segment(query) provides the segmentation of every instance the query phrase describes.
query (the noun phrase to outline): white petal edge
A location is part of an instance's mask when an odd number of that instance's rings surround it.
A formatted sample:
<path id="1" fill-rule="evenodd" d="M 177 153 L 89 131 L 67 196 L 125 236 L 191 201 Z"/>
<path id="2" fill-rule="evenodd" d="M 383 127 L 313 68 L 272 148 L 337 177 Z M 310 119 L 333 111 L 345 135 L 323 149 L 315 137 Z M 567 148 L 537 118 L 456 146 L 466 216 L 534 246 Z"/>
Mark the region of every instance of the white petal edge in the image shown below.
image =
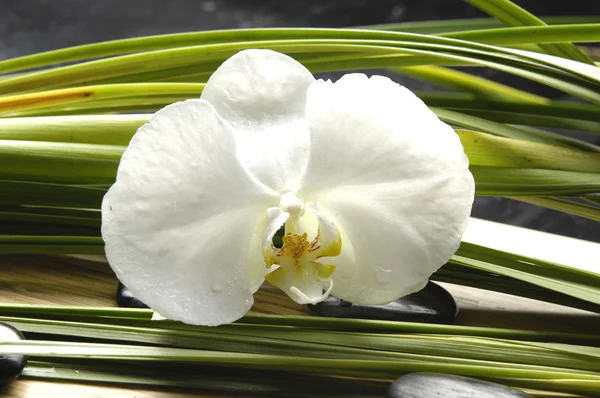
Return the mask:
<path id="1" fill-rule="evenodd" d="M 249 49 L 236 54 L 224 62 L 208 80 L 201 97 L 212 104 L 220 116 L 232 124 L 237 142 L 238 155 L 244 167 L 255 175 L 257 179 L 278 192 L 295 191 L 305 169 L 308 155 L 308 133 L 304 112 L 307 88 L 315 81 L 312 74 L 302 65 L 287 55 L 264 49 Z"/>
<path id="2" fill-rule="evenodd" d="M 322 211 L 334 220 L 342 235 L 343 250 L 340 256 L 330 259 L 337 268 L 332 275 L 334 283 L 332 294 L 358 304 L 384 304 L 421 289 L 432 273 L 441 267 L 457 249 L 468 220 L 474 196 L 474 180 L 468 169 L 468 160 L 457 136 L 449 126 L 443 123 L 414 94 L 385 77 L 377 76 L 368 78 L 360 73 L 345 76 L 336 83 L 318 81 L 310 87 L 307 100 L 307 118 L 309 123 L 311 147 L 310 158 L 299 195 L 314 200 Z"/>
<path id="3" fill-rule="evenodd" d="M 260 287 L 264 281 L 266 275 L 269 271 L 265 263 L 265 247 L 272 245 L 273 238 L 277 231 L 282 227 L 289 217 L 289 214 L 283 211 L 279 208 L 274 207 L 268 209 L 257 224 L 250 244 L 250 248 L 247 261 L 248 265 L 248 272 L 249 284 L 252 292 L 255 293 Z"/>
<path id="4" fill-rule="evenodd" d="M 102 234 L 106 244 L 106 255 L 117 276 L 138 298 L 164 317 L 198 325 L 217 325 L 234 321 L 244 315 L 253 303 L 246 267 L 250 240 L 257 221 L 266 208 L 276 202 L 277 195 L 252 177 L 240 165 L 235 155 L 235 143 L 231 126 L 220 118 L 209 103 L 203 100 L 190 100 L 168 106 L 157 112 L 133 137 L 121 160 L 116 182 L 105 195 L 102 205 Z"/>

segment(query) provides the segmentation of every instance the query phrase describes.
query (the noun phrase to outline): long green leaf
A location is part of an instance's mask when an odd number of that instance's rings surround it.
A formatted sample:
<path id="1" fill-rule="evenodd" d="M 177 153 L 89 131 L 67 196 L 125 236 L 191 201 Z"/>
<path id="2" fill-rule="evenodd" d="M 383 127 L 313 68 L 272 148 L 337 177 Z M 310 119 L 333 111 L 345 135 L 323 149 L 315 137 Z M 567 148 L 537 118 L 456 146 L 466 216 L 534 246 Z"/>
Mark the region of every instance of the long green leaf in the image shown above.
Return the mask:
<path id="1" fill-rule="evenodd" d="M 7 92 L 62 86 L 68 81 L 71 85 L 80 82 L 98 82 L 112 77 L 128 75 L 131 79 L 137 73 L 147 73 L 149 62 L 153 70 L 163 70 L 166 75 L 178 76 L 182 73 L 175 68 L 184 65 L 188 68 L 196 68 L 197 73 L 203 73 L 201 64 L 208 73 L 212 72 L 221 60 L 244 48 L 266 47 L 289 53 L 326 52 L 360 52 L 369 54 L 387 52 L 427 56 L 429 60 L 434 59 L 493 67 L 547 84 L 592 101 L 600 102 L 597 94 L 583 83 L 587 80 L 598 81 L 584 64 L 574 69 L 572 64 L 566 65 L 558 59 L 542 58 L 540 54 L 507 49 L 445 38 L 388 32 L 345 30 L 313 30 L 294 30 L 295 38 L 303 35 L 320 39 L 306 39 L 259 41 L 250 40 L 275 36 L 281 38 L 291 34 L 289 30 L 256 30 L 243 32 L 246 42 L 183 47 L 136 54 L 27 74 L 15 78 L 0 80 L 0 90 Z M 407 65 L 406 60 L 412 57 L 389 59 L 382 65 L 369 57 L 366 67 L 394 66 Z M 340 62 L 325 61 L 313 66 L 314 71 L 340 69 Z M 228 37 L 232 32 L 213 32 L 209 38 Z M 354 68 L 364 65 L 364 61 L 344 66 Z M 541 65 L 545 68 L 543 77 L 538 74 Z M 515 60 L 521 64 L 519 68 L 514 67 Z M 530 69 L 537 64 L 539 69 Z"/>
<path id="2" fill-rule="evenodd" d="M 84 186 L 77 186 L 27 181 L 20 181 L 0 180 L 0 205 L 20 206 L 23 205 L 52 206 L 72 208 L 99 209 L 103 197 L 107 188 L 103 188 Z"/>
<path id="3" fill-rule="evenodd" d="M 25 180 L 60 183 L 110 183 L 114 182 L 119 160 L 125 147 L 113 145 L 96 145 L 8 140 L 0 140 L 0 178 L 10 180 Z"/>
<path id="4" fill-rule="evenodd" d="M 550 101 L 543 97 L 504 85 L 484 78 L 460 71 L 438 66 L 431 65 L 429 66 L 417 66 L 398 68 L 393 69 L 400 73 L 431 82 L 440 86 L 473 93 L 481 97 L 512 100 L 519 103 L 529 103 L 545 104 Z"/>
<path id="5" fill-rule="evenodd" d="M 508 25 L 513 26 L 526 26 L 530 25 L 537 26 L 546 26 L 544 22 L 509 0 L 466 0 L 470 3 L 492 16 L 497 18 Z M 570 43 L 562 43 L 558 44 L 550 44 L 540 45 L 540 47 L 549 53 L 560 57 L 564 57 L 593 65 L 593 61 Z"/>
<path id="6" fill-rule="evenodd" d="M 132 346 L 101 344 L 56 342 L 30 340 L 25 342 L 10 342 L 3 345 L 3 353 L 11 355 L 29 355 L 37 357 L 83 358 L 92 356 L 99 359 L 116 359 L 162 363 L 166 360 L 171 361 L 219 366 L 236 366 L 255 369 L 283 369 L 295 371 L 336 375 L 361 375 L 388 378 L 396 377 L 403 372 L 422 371 L 453 373 L 468 376 L 507 379 L 529 387 L 584 394 L 597 391 L 600 384 L 600 374 L 577 374 L 569 373 L 569 380 L 564 379 L 565 372 L 549 370 L 534 370 L 502 368 L 493 368 L 481 366 L 419 362 L 380 361 L 376 360 L 357 360 L 314 358 L 216 352 L 176 348 Z"/>
<path id="7" fill-rule="evenodd" d="M 451 258 L 450 262 L 456 264 L 502 275 L 517 279 L 572 296 L 596 304 L 600 304 L 600 275 L 582 270 L 563 266 L 527 257 L 490 249 L 476 245 L 463 242 L 458 252 Z"/>
<path id="8" fill-rule="evenodd" d="M 275 37 L 279 38 L 308 37 L 299 33 L 302 29 L 274 29 L 262 30 L 258 29 L 246 30 L 232 30 L 183 33 L 133 38 L 90 44 L 21 57 L 0 62 L 0 73 L 37 68 L 55 64 L 60 64 L 101 58 L 106 57 L 179 47 L 240 41 L 240 38 L 258 40 L 263 40 Z M 465 30 L 479 30 L 482 37 L 493 35 L 502 41 L 502 33 L 497 33 L 495 29 L 504 26 L 495 19 L 474 19 L 410 23 L 390 25 L 379 25 L 365 28 L 372 30 L 394 30 L 406 33 L 425 34 L 447 32 L 459 32 Z M 529 43 L 543 42 L 546 34 L 544 26 L 536 27 L 536 35 L 521 34 L 516 31 L 508 30 L 507 36 L 508 42 L 504 41 L 499 44 L 507 44 L 516 39 L 523 43 L 524 37 L 529 37 Z M 599 17 L 545 17 L 550 21 L 555 21 L 562 24 L 580 24 L 600 21 Z M 555 36 L 555 30 L 550 30 L 550 35 Z M 484 33 L 491 28 L 495 31 L 490 33 Z M 258 31 L 264 32 L 257 35 Z"/>
<path id="9" fill-rule="evenodd" d="M 127 145 L 138 128 L 149 120 L 149 115 L 139 114 L 135 115 L 125 115 L 50 117 L 20 118 L 10 118 L 0 119 L 0 140 L 39 141 L 52 141 L 70 143 L 102 144 L 111 145 Z"/>
<path id="10" fill-rule="evenodd" d="M 589 153 L 574 149 L 532 142 L 494 136 L 471 131 L 459 130 L 457 132 L 468 156 L 471 165 L 478 166 L 549 169 L 567 171 L 574 171 L 600 174 L 600 153 Z"/>
<path id="11" fill-rule="evenodd" d="M 550 135 L 537 134 L 533 132 L 474 116 L 469 115 L 451 110 L 433 107 L 431 108 L 440 119 L 449 124 L 490 134 L 501 137 L 534 142 L 552 145 L 561 145 L 565 147 L 568 145 Z"/>
<path id="12" fill-rule="evenodd" d="M 538 169 L 504 168 L 481 166 L 472 166 L 471 171 L 476 179 L 476 194 L 486 196 L 526 196 L 577 195 L 600 192 L 600 174 Z"/>
<path id="13" fill-rule="evenodd" d="M 511 198 L 519 201 L 536 205 L 583 217 L 600 222 L 600 207 L 583 204 L 558 198 L 548 197 L 514 197 Z"/>
<path id="14" fill-rule="evenodd" d="M 147 98 L 172 96 L 178 98 L 183 97 L 187 98 L 199 96 L 205 85 L 189 83 L 184 84 L 170 83 L 154 83 L 150 84 L 138 83 L 139 84 L 107 85 L 80 87 L 17 95 L 0 97 L 0 116 L 11 116 L 15 113 L 23 110 L 52 108 L 58 106 L 67 107 L 74 103 L 83 103 L 87 104 L 108 99 Z"/>
<path id="15" fill-rule="evenodd" d="M 565 350 L 555 350 L 556 343 L 527 343 L 508 340 L 444 335 L 431 336 L 414 334 L 406 335 L 381 335 L 353 332 L 339 332 L 247 327 L 211 329 L 202 328 L 188 329 L 176 329 L 162 328 L 155 323 L 155 327 L 126 326 L 107 324 L 5 317 L 0 317 L 2 321 L 15 325 L 20 331 L 73 337 L 75 336 L 97 340 L 164 345 L 175 347 L 242 353 L 270 355 L 285 355 L 315 358 L 376 360 L 385 361 L 434 361 L 441 363 L 480 366 L 496 368 L 517 368 L 535 370 L 549 370 L 548 367 L 560 368 L 566 373 L 578 373 L 577 371 L 600 371 L 600 350 L 588 346 L 585 354 L 573 355 L 572 350 L 580 351 L 581 346 L 565 345 Z"/>
<path id="16" fill-rule="evenodd" d="M 319 317 L 298 315 L 274 315 L 249 313 L 235 323 L 220 328 L 235 328 L 239 325 L 258 325 L 262 327 L 307 328 L 311 330 L 355 330 L 374 333 L 396 333 L 400 334 L 413 333 L 454 335 L 487 337 L 529 341 L 536 341 L 557 342 L 600 346 L 600 336 L 596 335 L 496 328 L 469 326 L 360 319 Z M 90 322 L 126 325 L 133 326 L 171 328 L 196 329 L 197 327 L 167 320 L 158 322 L 150 320 L 154 311 L 147 309 L 108 307 L 48 305 L 41 306 L 28 304 L 22 304 L 0 303 L 0 313 L 4 316 L 12 316 L 43 319 L 68 320 L 83 320 Z"/>
<path id="17" fill-rule="evenodd" d="M 347 397 L 360 398 L 380 398 L 384 393 L 390 383 L 383 381 L 370 381 L 312 375 L 304 375 L 288 372 L 269 371 L 268 373 L 228 368 L 225 372 L 205 367 L 161 365 L 156 363 L 148 364 L 138 363 L 134 368 L 129 364 L 122 364 L 117 361 L 108 362 L 72 361 L 46 358 L 45 362 L 30 360 L 19 378 L 25 379 L 67 381 L 90 384 L 94 383 L 153 387 L 182 388 L 233 394 L 251 394 L 261 396 L 285 396 L 309 398 Z"/>
<path id="18" fill-rule="evenodd" d="M 0 235 L 0 254 L 13 254 L 17 253 L 42 254 L 104 254 L 104 243 L 100 237 L 77 236 L 14 236 Z"/>
<path id="19" fill-rule="evenodd" d="M 363 29 L 386 30 L 400 31 L 404 32 L 424 34 L 437 34 L 449 32 L 456 32 L 502 28 L 506 25 L 504 23 L 495 18 L 467 18 L 463 19 L 438 20 L 428 21 L 406 22 L 362 26 Z M 579 24 L 587 24 L 600 22 L 600 16 L 542 16 L 541 19 L 550 25 Z"/>
<path id="20" fill-rule="evenodd" d="M 507 45 L 541 43 L 540 47 L 549 45 L 545 43 L 586 42 L 596 42 L 600 40 L 600 24 L 595 23 L 593 24 L 547 26 L 543 25 L 514 27 L 509 28 L 472 30 L 468 31 L 444 33 L 439 36 L 496 45 Z M 582 59 L 580 61 L 588 63 Z"/>

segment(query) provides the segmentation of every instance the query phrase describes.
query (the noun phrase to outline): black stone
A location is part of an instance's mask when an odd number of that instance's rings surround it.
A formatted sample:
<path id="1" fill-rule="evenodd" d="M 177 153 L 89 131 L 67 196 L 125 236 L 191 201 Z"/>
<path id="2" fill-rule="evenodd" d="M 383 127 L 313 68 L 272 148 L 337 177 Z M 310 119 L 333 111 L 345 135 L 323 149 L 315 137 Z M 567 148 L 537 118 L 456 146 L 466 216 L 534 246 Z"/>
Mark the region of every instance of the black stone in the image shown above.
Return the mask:
<path id="1" fill-rule="evenodd" d="M 24 355 L 0 355 L 0 387 L 3 387 L 18 377 L 21 373 L 27 361 L 28 357 Z M 4 342 L 25 340 L 22 333 L 12 325 L 6 323 L 0 322 L 0 340 Z"/>
<path id="2" fill-rule="evenodd" d="M 410 373 L 396 380 L 390 387 L 385 398 L 530 398 L 531 396 L 520 390 L 493 383 L 471 378 L 459 376 L 430 373 Z"/>
<path id="3" fill-rule="evenodd" d="M 388 304 L 382 305 L 359 305 L 331 296 L 325 300 L 314 305 L 309 305 L 310 309 L 318 315 L 330 317 L 386 320 L 398 321 L 432 323 L 450 324 L 454 322 L 458 313 L 457 305 L 450 293 L 440 286 L 430 281 L 421 291 L 408 295 Z"/>
<path id="4" fill-rule="evenodd" d="M 148 306 L 138 299 L 119 281 L 117 292 L 117 302 L 119 307 L 134 308 L 149 308 Z"/>

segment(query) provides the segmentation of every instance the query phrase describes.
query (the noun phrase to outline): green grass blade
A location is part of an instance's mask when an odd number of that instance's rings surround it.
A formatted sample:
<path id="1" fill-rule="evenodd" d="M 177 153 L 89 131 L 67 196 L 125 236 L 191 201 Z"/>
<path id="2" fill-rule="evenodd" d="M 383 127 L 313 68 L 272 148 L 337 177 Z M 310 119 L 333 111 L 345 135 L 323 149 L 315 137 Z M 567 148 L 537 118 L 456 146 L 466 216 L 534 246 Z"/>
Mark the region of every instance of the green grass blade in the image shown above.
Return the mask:
<path id="1" fill-rule="evenodd" d="M 584 371 L 596 372 L 600 369 L 598 349 L 585 346 L 559 345 L 555 343 L 525 342 L 497 339 L 440 335 L 381 335 L 353 332 L 341 332 L 247 327 L 210 329 L 204 328 L 193 328 L 177 329 L 163 328 L 155 322 L 154 327 L 127 326 L 108 324 L 2 317 L 1 321 L 8 322 L 24 332 L 56 336 L 79 337 L 96 340 L 163 345 L 174 347 L 241 353 L 269 355 L 287 355 L 301 357 L 339 359 L 356 359 L 386 361 L 434 361 L 441 363 L 500 368 L 517 368 L 542 371 L 557 367 L 566 373 L 580 374 Z"/>
<path id="2" fill-rule="evenodd" d="M 544 22 L 509 0 L 466 0 L 471 4 L 475 6 L 490 15 L 497 18 L 501 21 L 510 26 L 526 26 L 530 25 L 537 26 L 542 26 L 546 25 Z M 593 65 L 593 61 L 570 43 L 562 43 L 558 44 L 546 44 L 539 46 L 550 54 L 575 60 Z"/>
<path id="3" fill-rule="evenodd" d="M 471 131 L 457 130 L 459 137 L 472 166 L 482 166 L 547 169 L 567 171 L 574 171 L 600 174 L 600 154 L 584 152 L 580 150 L 533 142 L 493 136 L 489 134 L 484 134 Z"/>
<path id="4" fill-rule="evenodd" d="M 527 44 L 540 43 L 540 46 L 546 46 L 550 43 L 581 42 L 596 42 L 600 41 L 600 24 L 593 24 L 546 26 L 542 25 L 536 26 L 528 26 L 494 29 L 486 29 L 458 32 L 443 33 L 439 36 L 494 45 L 507 45 L 511 46 L 521 44 Z"/>
<path id="5" fill-rule="evenodd" d="M 73 143 L 117 145 L 127 145 L 138 128 L 149 120 L 150 115 L 138 114 L 134 115 L 80 116 L 58 117 L 5 118 L 0 118 L 0 140 L 42 141 Z"/>
<path id="6" fill-rule="evenodd" d="M 464 242 L 455 255 L 451 258 L 450 262 L 455 264 L 510 277 L 578 298 L 596 304 L 600 304 L 600 274 L 560 265 L 536 259 L 504 252 Z"/>
<path id="7" fill-rule="evenodd" d="M 544 135 L 540 135 L 518 128 L 489 120 L 442 108 L 433 107 L 431 108 L 441 120 L 452 125 L 474 130 L 501 137 L 534 142 L 550 145 L 567 146 L 559 141 Z"/>
<path id="8" fill-rule="evenodd" d="M 463 63 L 492 67 L 546 84 L 591 101 L 600 103 L 600 96 L 592 88 L 591 83 L 597 83 L 600 79 L 582 64 L 566 62 L 560 59 L 543 57 L 539 54 L 438 37 L 377 31 L 336 30 L 316 29 L 295 30 L 295 39 L 284 40 L 285 34 L 290 35 L 289 30 L 268 30 L 209 32 L 213 37 L 244 34 L 244 42 L 183 47 L 118 57 L 59 68 L 48 71 L 35 72 L 0 81 L 0 91 L 7 93 L 45 88 L 62 87 L 79 83 L 97 83 L 124 76 L 131 81 L 141 78 L 148 79 L 148 70 L 161 71 L 163 78 L 175 77 L 182 78 L 178 67 L 188 68 L 199 76 L 209 76 L 223 59 L 242 49 L 256 47 L 269 48 L 293 54 L 305 54 L 312 51 L 319 59 L 314 62 L 307 58 L 301 60 L 315 71 L 342 70 L 361 68 L 371 68 L 415 65 L 414 56 L 426 57 L 420 63 L 442 62 L 447 63 Z M 334 60 L 323 58 L 323 53 L 340 54 L 345 52 L 363 54 L 350 63 L 346 60 Z M 281 40 L 255 41 L 251 40 L 274 36 Z M 308 39 L 297 39 L 302 35 L 314 38 Z M 396 53 L 402 57 L 390 57 Z"/>
<path id="9" fill-rule="evenodd" d="M 469 326 L 372 320 L 341 318 L 335 318 L 294 315 L 275 315 L 248 313 L 237 322 L 229 326 L 233 328 L 237 325 L 258 325 L 262 327 L 289 327 L 308 328 L 312 330 L 354 330 L 375 333 L 397 333 L 402 334 L 411 333 L 438 334 L 487 337 L 529 341 L 541 341 L 600 346 L 600 335 L 580 334 Z M 0 303 L 0 315 L 5 316 L 11 316 L 33 318 L 77 321 L 83 319 L 90 322 L 127 325 L 132 326 L 153 327 L 157 326 L 156 321 L 151 321 L 153 311 L 145 309 L 81 306 L 15 304 L 5 303 Z M 159 321 L 160 328 L 174 328 L 195 329 L 196 327 L 172 321 Z M 463 271 L 464 267 L 455 266 Z"/>
<path id="10" fill-rule="evenodd" d="M 122 364 L 117 361 L 85 361 L 53 360 L 47 357 L 46 361 L 37 361 L 29 360 L 20 377 L 24 379 L 65 381 L 70 382 L 144 386 L 149 387 L 174 387 L 233 394 L 251 394 L 261 396 L 288 396 L 310 398 L 344 397 L 363 398 L 377 398 L 383 395 L 388 386 L 389 382 L 355 380 L 272 371 L 266 373 L 237 369 L 228 369 L 224 372 L 204 367 L 189 366 L 185 367 L 155 364 L 146 365 L 139 363 L 134 367 L 128 364 Z"/>
<path id="11" fill-rule="evenodd" d="M 236 366 L 254 369 L 282 369 L 294 371 L 345 376 L 352 375 L 376 376 L 386 378 L 393 378 L 404 372 L 415 371 L 425 371 L 458 374 L 468 376 L 511 380 L 532 387 L 546 389 L 549 381 L 552 390 L 583 394 L 596 391 L 600 384 L 600 374 L 578 374 L 568 373 L 570 379 L 566 380 L 562 371 L 495 368 L 481 366 L 416 362 L 307 358 L 283 356 L 216 352 L 164 347 L 148 347 L 101 344 L 54 342 L 29 340 L 24 342 L 12 342 L 3 344 L 3 353 L 11 355 L 30 355 L 36 357 L 69 358 L 84 358 L 92 356 L 98 359 L 137 361 L 156 363 L 170 361 L 208 365 L 223 367 Z"/>
<path id="12" fill-rule="evenodd" d="M 108 145 L 97 145 L 9 140 L 0 140 L 0 178 L 6 180 L 24 180 L 44 182 L 77 184 L 78 183 L 113 183 L 120 158 L 124 150 L 124 146 Z"/>
<path id="13" fill-rule="evenodd" d="M 174 97 L 171 102 L 175 102 L 180 98 L 189 98 L 198 97 L 204 88 L 204 84 L 184 83 L 186 84 L 168 83 L 139 83 L 135 84 L 103 85 L 71 88 L 0 97 L 0 117 L 12 117 L 15 113 L 29 110 L 53 108 L 59 106 L 64 108 L 76 104 L 90 104 L 98 101 L 113 100 L 121 100 L 129 98 L 157 98 Z"/>
<path id="14" fill-rule="evenodd" d="M 103 188 L 57 184 L 33 182 L 31 181 L 20 181 L 0 180 L 0 205 L 20 206 L 22 205 L 45 206 L 92 209 L 99 209 L 103 197 L 107 189 Z"/>
<path id="15" fill-rule="evenodd" d="M 407 22 L 363 26 L 362 29 L 387 30 L 424 34 L 437 34 L 449 32 L 457 32 L 501 28 L 505 27 L 504 23 L 495 18 L 467 18 L 465 19 L 442 20 Z M 579 24 L 587 24 L 600 22 L 600 16 L 544 16 L 540 18 L 550 25 Z"/>
<path id="16" fill-rule="evenodd" d="M 101 237 L 75 236 L 22 236 L 0 235 L 0 254 L 21 254 L 25 253 L 30 254 L 104 254 L 104 243 Z"/>
<path id="17" fill-rule="evenodd" d="M 574 297 L 523 281 L 489 272 L 450 264 L 447 264 L 432 276 L 433 280 L 450 283 L 503 293 L 537 300 L 592 312 L 600 313 L 600 306 Z"/>
<path id="18" fill-rule="evenodd" d="M 0 62 L 0 73 L 5 73 L 42 67 L 51 65 L 69 63 L 147 51 L 152 51 L 170 48 L 240 41 L 241 39 L 264 40 L 268 38 L 281 38 L 306 37 L 298 33 L 301 29 L 254 29 L 252 30 L 233 30 L 183 33 L 133 38 L 90 44 L 25 56 Z M 401 31 L 405 33 L 424 34 L 448 32 L 458 32 L 466 30 L 487 30 L 491 28 L 500 28 L 504 25 L 494 19 L 483 18 L 475 19 L 423 22 L 388 25 L 389 30 Z M 554 21 L 561 24 L 579 24 L 596 23 L 600 21 L 599 17 L 546 17 L 549 22 Z M 511 38 L 515 36 L 522 42 L 522 35 L 508 33 L 507 37 Z M 378 25 L 370 28 L 379 30 L 386 29 L 385 25 Z M 542 38 L 532 37 L 530 43 L 534 43 L 538 40 L 543 40 L 543 33 Z M 502 35 L 493 33 L 497 38 Z"/>
<path id="19" fill-rule="evenodd" d="M 476 180 L 476 194 L 484 196 L 544 196 L 577 195 L 600 192 L 600 174 L 538 169 L 528 169 L 473 166 L 470 168 Z"/>
<path id="20" fill-rule="evenodd" d="M 510 198 L 523 202 L 528 203 L 571 214 L 590 219 L 596 221 L 600 221 L 600 207 L 583 204 L 558 198 L 548 197 L 514 197 Z"/>
<path id="21" fill-rule="evenodd" d="M 523 103 L 529 102 L 534 103 L 545 104 L 550 101 L 543 97 L 520 90 L 480 77 L 467 73 L 451 69 L 438 66 L 412 66 L 414 67 L 395 68 L 394 70 L 400 73 L 416 78 L 422 79 L 447 88 L 451 88 L 460 91 L 464 91 L 488 98 L 508 99 L 516 102 Z"/>
<path id="22" fill-rule="evenodd" d="M 528 115 L 537 115 L 561 117 L 587 121 L 600 122 L 599 110 L 598 106 L 567 101 L 547 101 L 542 104 L 530 103 L 532 102 L 525 103 L 509 99 L 482 98 L 475 95 L 462 93 L 424 92 L 417 92 L 422 99 L 431 106 L 435 106 L 453 109 L 486 110 L 490 110 L 506 112 L 521 113 Z"/>

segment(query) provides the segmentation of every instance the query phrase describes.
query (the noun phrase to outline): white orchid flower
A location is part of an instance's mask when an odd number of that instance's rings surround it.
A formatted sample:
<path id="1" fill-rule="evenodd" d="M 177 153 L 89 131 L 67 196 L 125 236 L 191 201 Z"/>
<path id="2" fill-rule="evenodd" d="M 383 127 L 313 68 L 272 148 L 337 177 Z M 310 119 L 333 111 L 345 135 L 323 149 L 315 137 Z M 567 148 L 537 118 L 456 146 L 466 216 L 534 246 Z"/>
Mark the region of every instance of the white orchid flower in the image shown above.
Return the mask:
<path id="1" fill-rule="evenodd" d="M 102 206 L 102 232 L 108 260 L 120 280 L 141 300 L 164 317 L 198 325 L 219 325 L 239 319 L 253 306 L 253 295 L 265 279 L 299 303 L 318 303 L 331 294 L 359 304 L 384 304 L 423 288 L 431 274 L 440 268 L 457 249 L 468 220 L 474 196 L 474 183 L 462 145 L 452 128 L 440 121 L 413 93 L 385 77 L 349 73 L 336 82 L 316 80 L 306 68 L 288 56 L 268 50 L 246 50 L 226 60 L 210 78 L 200 98 L 172 104 L 157 112 L 134 136 L 122 157 L 116 181 L 104 198 Z M 285 224 L 284 247 L 274 248 L 273 235 Z"/>

